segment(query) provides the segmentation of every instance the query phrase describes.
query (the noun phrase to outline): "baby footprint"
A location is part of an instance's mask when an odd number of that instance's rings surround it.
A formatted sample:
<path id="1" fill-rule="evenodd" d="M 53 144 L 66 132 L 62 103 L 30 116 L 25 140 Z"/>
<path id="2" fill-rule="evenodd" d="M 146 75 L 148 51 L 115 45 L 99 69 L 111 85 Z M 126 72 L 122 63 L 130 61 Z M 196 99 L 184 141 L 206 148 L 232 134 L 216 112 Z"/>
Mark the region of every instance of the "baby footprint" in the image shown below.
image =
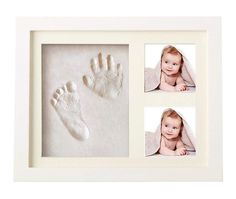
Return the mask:
<path id="1" fill-rule="evenodd" d="M 83 120 L 81 113 L 80 104 L 80 99 L 77 91 L 77 87 L 75 83 L 71 81 L 70 81 L 60 88 L 58 88 L 54 94 L 52 100 L 51 98 L 51 103 L 55 109 L 57 113 L 64 125 L 73 137 L 79 140 L 83 140 L 88 139 L 89 135 L 89 131 L 84 121 Z"/>

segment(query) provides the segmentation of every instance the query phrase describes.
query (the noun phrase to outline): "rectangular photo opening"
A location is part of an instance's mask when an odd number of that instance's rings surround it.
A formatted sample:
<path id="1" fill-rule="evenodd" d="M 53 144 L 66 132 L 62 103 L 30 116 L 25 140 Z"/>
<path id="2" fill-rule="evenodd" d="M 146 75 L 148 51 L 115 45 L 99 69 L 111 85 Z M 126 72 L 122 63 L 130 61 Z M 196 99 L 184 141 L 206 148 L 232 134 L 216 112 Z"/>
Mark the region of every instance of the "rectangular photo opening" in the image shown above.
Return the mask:
<path id="1" fill-rule="evenodd" d="M 191 156 L 196 155 L 196 130 L 195 125 L 196 121 L 195 116 L 195 107 L 144 107 L 144 118 L 145 140 L 145 157 L 156 156 Z"/>
<path id="2" fill-rule="evenodd" d="M 196 89 L 196 80 L 195 76 L 196 68 L 196 63 L 195 59 L 196 55 L 196 49 L 195 45 L 191 44 L 145 44 L 145 53 L 144 80 L 145 78 L 144 87 L 144 92 L 153 92 L 157 91 L 162 92 L 180 92 L 184 93 L 189 92 L 194 92 Z"/>

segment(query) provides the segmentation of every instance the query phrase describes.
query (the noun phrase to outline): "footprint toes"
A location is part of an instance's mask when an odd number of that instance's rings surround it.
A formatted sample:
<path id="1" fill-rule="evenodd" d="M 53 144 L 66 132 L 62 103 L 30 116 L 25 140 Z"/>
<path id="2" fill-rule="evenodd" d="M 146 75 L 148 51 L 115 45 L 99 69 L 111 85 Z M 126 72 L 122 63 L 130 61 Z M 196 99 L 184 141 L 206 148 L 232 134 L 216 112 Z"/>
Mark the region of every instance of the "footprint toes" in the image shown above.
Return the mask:
<path id="1" fill-rule="evenodd" d="M 61 95 L 64 93 L 64 90 L 61 88 L 60 88 L 56 90 L 56 94 L 57 92 L 60 96 Z"/>
<path id="2" fill-rule="evenodd" d="M 75 92 L 77 88 L 76 84 L 74 82 L 70 81 L 66 83 L 66 87 L 69 93 L 70 92 Z"/>
<path id="3" fill-rule="evenodd" d="M 66 85 L 63 85 L 62 88 L 65 93 L 68 92 L 67 87 Z"/>
<path id="4" fill-rule="evenodd" d="M 55 107 L 57 103 L 57 100 L 53 98 L 52 100 L 51 98 L 51 104 Z"/>
<path id="5" fill-rule="evenodd" d="M 58 100 L 58 99 L 60 96 L 60 94 L 56 92 L 53 94 L 54 99 Z"/>

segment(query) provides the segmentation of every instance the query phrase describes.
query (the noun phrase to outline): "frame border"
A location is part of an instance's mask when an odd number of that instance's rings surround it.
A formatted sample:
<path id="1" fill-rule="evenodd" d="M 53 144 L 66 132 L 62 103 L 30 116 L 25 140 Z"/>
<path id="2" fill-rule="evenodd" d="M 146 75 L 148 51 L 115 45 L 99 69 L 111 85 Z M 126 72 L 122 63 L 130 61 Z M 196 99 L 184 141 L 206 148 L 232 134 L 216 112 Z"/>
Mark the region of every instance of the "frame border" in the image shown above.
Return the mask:
<path id="1" fill-rule="evenodd" d="M 166 17 L 128 18 L 124 17 L 120 18 L 109 18 L 105 17 L 97 18 L 26 18 L 17 18 L 16 73 L 16 88 L 15 141 L 15 180 L 18 181 L 222 181 L 223 177 L 222 158 L 222 108 L 221 62 L 221 17 Z M 29 167 L 30 145 L 34 145 L 30 141 L 30 127 L 31 123 L 30 112 L 30 95 L 32 92 L 30 85 L 31 43 L 30 36 L 32 31 L 41 31 L 39 30 L 54 31 L 58 30 L 61 31 L 73 30 L 82 31 L 125 31 L 140 31 L 144 30 L 149 31 L 153 30 L 160 31 L 164 30 L 167 31 L 179 30 L 188 31 L 207 31 L 207 50 L 208 66 L 207 77 L 208 81 L 207 96 L 207 104 L 208 110 L 205 110 L 207 115 L 208 123 L 208 155 L 207 164 L 201 167 L 187 168 L 178 167 L 174 168 L 76 168 L 35 168 Z M 218 82 L 216 86 L 215 82 Z"/>

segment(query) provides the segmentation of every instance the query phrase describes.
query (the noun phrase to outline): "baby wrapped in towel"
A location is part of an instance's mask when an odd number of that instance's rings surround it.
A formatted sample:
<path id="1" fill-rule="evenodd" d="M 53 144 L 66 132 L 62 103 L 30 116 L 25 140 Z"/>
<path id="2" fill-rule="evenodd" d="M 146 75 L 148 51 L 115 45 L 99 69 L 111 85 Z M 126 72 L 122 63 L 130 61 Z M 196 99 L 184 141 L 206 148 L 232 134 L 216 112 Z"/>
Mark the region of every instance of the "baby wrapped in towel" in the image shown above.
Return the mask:
<path id="1" fill-rule="evenodd" d="M 157 65 L 155 69 L 149 68 L 145 68 L 145 75 L 144 79 L 145 83 L 144 88 L 145 92 L 151 91 L 157 89 L 158 89 L 166 91 L 179 91 L 194 90 L 195 86 L 195 80 L 193 72 L 191 69 L 190 64 L 186 57 L 179 50 L 173 46 L 169 45 L 164 48 L 161 55 L 161 58 Z"/>
<path id="2" fill-rule="evenodd" d="M 163 112 L 161 120 L 161 124 L 159 125 L 155 133 L 149 132 L 145 132 L 145 155 L 148 156 L 158 153 L 159 154 L 172 156 L 177 155 L 177 156 L 182 155 L 194 154 L 195 152 L 195 140 L 193 136 L 190 128 L 187 123 L 180 114 L 178 114 L 175 110 L 171 109 L 168 109 Z"/>

